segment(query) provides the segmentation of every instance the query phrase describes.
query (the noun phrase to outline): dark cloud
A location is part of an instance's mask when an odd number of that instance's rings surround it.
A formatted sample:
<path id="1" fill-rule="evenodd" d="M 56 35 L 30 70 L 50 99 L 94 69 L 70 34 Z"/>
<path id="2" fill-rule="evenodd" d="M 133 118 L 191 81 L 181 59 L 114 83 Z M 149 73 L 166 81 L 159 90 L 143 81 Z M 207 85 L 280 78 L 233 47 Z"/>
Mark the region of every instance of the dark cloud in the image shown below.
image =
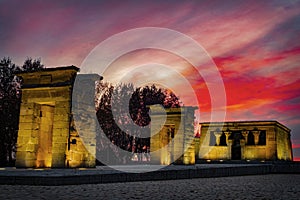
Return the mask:
<path id="1" fill-rule="evenodd" d="M 278 25 L 264 37 L 259 41 L 256 41 L 259 43 L 268 47 L 270 47 L 267 49 L 271 52 L 280 52 L 284 51 L 288 49 L 293 49 L 297 47 L 299 48 L 300 46 L 300 42 L 299 38 L 300 34 L 300 15 L 298 15 Z"/>
<path id="2" fill-rule="evenodd" d="M 136 27 L 151 26 L 171 28 L 187 34 L 199 42 L 203 42 L 205 47 L 214 55 L 219 56 L 216 59 L 228 90 L 229 115 L 239 118 L 249 119 L 273 117 L 281 121 L 292 129 L 292 138 L 299 142 L 300 133 L 299 116 L 296 111 L 299 106 L 299 91 L 297 71 L 289 65 L 296 65 L 297 61 L 295 57 L 300 54 L 300 24 L 299 1 L 246 1 L 242 0 L 230 1 L 213 0 L 201 1 L 143 1 L 55 0 L 50 1 L 38 0 L 1 0 L 0 5 L 0 57 L 11 56 L 15 62 L 21 63 L 27 56 L 36 57 L 41 57 L 45 63 L 51 65 L 80 64 L 87 54 L 102 41 L 114 34 Z M 271 28 L 262 31 L 257 28 L 263 28 L 260 22 Z M 274 80 L 282 76 L 280 84 Z M 285 68 L 279 72 L 276 70 Z"/>

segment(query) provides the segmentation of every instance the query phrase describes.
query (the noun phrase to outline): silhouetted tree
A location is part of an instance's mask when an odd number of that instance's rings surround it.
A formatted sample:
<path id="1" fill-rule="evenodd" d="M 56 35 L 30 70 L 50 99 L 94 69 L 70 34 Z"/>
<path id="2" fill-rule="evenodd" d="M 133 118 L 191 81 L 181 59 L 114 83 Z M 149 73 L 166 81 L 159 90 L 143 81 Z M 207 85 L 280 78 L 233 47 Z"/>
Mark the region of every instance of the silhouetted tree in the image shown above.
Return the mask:
<path id="1" fill-rule="evenodd" d="M 41 59 L 40 58 L 36 59 L 33 60 L 31 57 L 28 57 L 25 61 L 22 67 L 22 71 L 26 72 L 30 72 L 39 71 L 43 69 L 44 69 L 44 65 L 41 63 Z"/>
<path id="2" fill-rule="evenodd" d="M 30 58 L 26 59 L 22 67 L 19 67 L 13 63 L 10 58 L 3 58 L 0 62 L 0 166 L 13 165 L 14 161 L 14 156 L 16 149 L 17 136 L 19 119 L 20 105 L 20 100 L 21 96 L 20 91 L 21 81 L 19 77 L 15 76 L 16 73 L 23 71 L 23 72 L 40 70 L 44 67 L 39 59 L 37 60 L 33 60 Z"/>
<path id="3" fill-rule="evenodd" d="M 100 82 L 97 87 L 98 97 L 97 117 L 101 128 L 110 142 L 122 149 L 131 152 L 142 152 L 146 150 L 146 147 L 150 148 L 150 131 L 147 126 L 150 122 L 149 110 L 148 105 L 161 104 L 166 108 L 175 107 L 180 107 L 179 99 L 170 91 L 158 88 L 155 85 L 142 87 L 134 89 L 133 84 L 120 84 L 114 87 L 110 84 Z M 129 158 L 125 158 L 115 149 L 109 149 L 110 144 L 104 144 L 102 139 L 98 137 L 97 151 L 103 153 L 105 151 L 115 151 L 115 157 L 106 159 L 116 159 L 116 163 L 121 162 L 127 162 Z M 135 129 L 134 124 L 138 125 L 141 129 Z"/>
<path id="4" fill-rule="evenodd" d="M 7 162 L 12 163 L 13 151 L 15 150 L 15 146 L 17 134 L 18 121 L 19 103 L 20 98 L 19 91 L 19 83 L 17 78 L 14 74 L 20 71 L 20 68 L 13 64 L 10 58 L 3 58 L 0 62 L 0 122 L 0 165 L 3 166 L 7 164 Z"/>

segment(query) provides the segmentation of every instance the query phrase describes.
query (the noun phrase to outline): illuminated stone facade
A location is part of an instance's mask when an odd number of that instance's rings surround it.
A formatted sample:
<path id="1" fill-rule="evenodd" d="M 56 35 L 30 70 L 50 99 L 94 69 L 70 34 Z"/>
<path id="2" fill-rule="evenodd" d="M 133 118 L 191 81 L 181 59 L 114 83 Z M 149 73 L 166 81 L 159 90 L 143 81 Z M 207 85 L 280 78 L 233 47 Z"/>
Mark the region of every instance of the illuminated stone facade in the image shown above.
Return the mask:
<path id="1" fill-rule="evenodd" d="M 21 109 L 19 119 L 19 129 L 17 143 L 16 167 L 48 168 L 63 167 L 95 167 L 95 155 L 96 145 L 95 127 L 81 132 L 80 137 L 76 129 L 77 125 L 74 122 L 72 111 L 72 96 L 75 77 L 78 84 L 82 83 L 81 75 L 77 76 L 78 68 L 74 66 L 69 67 L 49 68 L 36 72 L 17 74 L 23 79 Z M 80 96 L 87 96 L 94 103 L 94 92 L 91 96 L 89 89 L 83 89 Z M 78 91 L 76 96 L 73 95 L 77 102 L 80 102 L 80 97 Z M 94 91 L 95 83 L 90 77 L 89 83 L 94 85 L 91 90 Z M 95 123 L 95 118 L 87 119 L 91 124 Z M 86 138 L 87 144 L 81 138 Z M 86 99 L 81 101 L 86 103 Z M 95 76 L 101 78 L 97 75 L 94 75 L 95 80 Z"/>
<path id="2" fill-rule="evenodd" d="M 199 143 L 199 147 L 196 152 L 198 159 L 211 160 L 256 160 L 260 161 L 271 160 L 271 161 L 278 160 L 282 160 L 289 161 L 293 160 L 290 136 L 290 129 L 281 124 L 276 121 L 239 121 L 235 122 L 213 123 L 200 123 L 201 130 L 201 134 Z"/>
<path id="3" fill-rule="evenodd" d="M 151 163 L 157 164 L 168 165 L 172 163 L 179 164 L 195 164 L 194 136 L 194 113 L 195 107 L 189 107 L 175 108 L 165 109 L 158 105 L 153 105 L 155 106 L 150 106 L 151 126 L 150 152 L 151 156 Z"/>

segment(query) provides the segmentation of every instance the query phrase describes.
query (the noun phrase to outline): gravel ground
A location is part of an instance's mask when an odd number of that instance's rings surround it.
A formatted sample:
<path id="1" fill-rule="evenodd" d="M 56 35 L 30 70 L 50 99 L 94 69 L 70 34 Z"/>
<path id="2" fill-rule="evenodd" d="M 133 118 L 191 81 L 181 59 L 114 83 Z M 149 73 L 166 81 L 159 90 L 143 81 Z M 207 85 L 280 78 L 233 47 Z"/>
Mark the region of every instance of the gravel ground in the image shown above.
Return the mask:
<path id="1" fill-rule="evenodd" d="M 207 178 L 175 180 L 157 181 L 133 182 L 122 183 L 102 184 L 70 185 L 66 186 L 37 186 L 15 185 L 0 185 L 0 200 L 13 199 L 49 199 L 53 200 L 64 199 L 94 199 L 144 199 L 142 200 L 152 199 L 235 199 L 300 199 L 300 174 L 273 174 L 271 175 L 241 176 L 237 177 Z"/>

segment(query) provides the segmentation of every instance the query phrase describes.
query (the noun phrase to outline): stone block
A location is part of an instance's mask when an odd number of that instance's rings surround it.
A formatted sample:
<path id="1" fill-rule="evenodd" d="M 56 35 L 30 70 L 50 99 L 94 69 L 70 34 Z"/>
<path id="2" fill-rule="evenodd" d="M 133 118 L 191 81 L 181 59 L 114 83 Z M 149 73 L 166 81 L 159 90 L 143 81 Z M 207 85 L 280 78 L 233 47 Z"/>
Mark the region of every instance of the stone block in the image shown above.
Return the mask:
<path id="1" fill-rule="evenodd" d="M 32 133 L 32 130 L 30 129 L 24 130 L 26 129 L 20 129 L 20 128 L 19 126 L 18 137 L 30 137 Z"/>
<path id="2" fill-rule="evenodd" d="M 19 130 L 22 130 L 20 131 L 25 130 L 32 130 L 33 126 L 33 123 L 31 122 L 20 122 L 19 125 Z"/>
<path id="3" fill-rule="evenodd" d="M 39 138 L 37 137 L 31 137 L 30 139 L 30 143 L 34 144 L 38 144 L 39 142 Z"/>
<path id="4" fill-rule="evenodd" d="M 34 130 L 29 131 L 32 133 L 28 135 L 31 135 L 31 137 L 36 137 L 36 139 L 39 135 L 39 130 L 38 129 Z"/>
<path id="5" fill-rule="evenodd" d="M 54 113 L 56 115 L 66 115 L 70 113 L 70 108 L 68 107 L 57 107 L 57 105 L 56 105 Z"/>
<path id="6" fill-rule="evenodd" d="M 70 104 L 72 103 L 67 100 L 63 101 L 56 101 L 55 108 L 58 109 L 62 109 L 62 108 L 66 109 L 70 109 Z"/>
<path id="7" fill-rule="evenodd" d="M 71 159 L 76 161 L 81 162 L 84 160 L 84 155 L 82 153 L 78 152 L 72 152 L 71 155 Z"/>
<path id="8" fill-rule="evenodd" d="M 69 131 L 68 127 L 66 128 L 57 128 L 53 129 L 53 136 L 55 140 L 56 141 L 62 140 L 60 139 L 63 137 L 68 137 L 69 133 Z"/>
<path id="9" fill-rule="evenodd" d="M 30 143 L 28 144 L 26 144 L 26 151 L 31 152 L 35 152 L 36 150 L 36 144 Z"/>
<path id="10" fill-rule="evenodd" d="M 26 160 L 21 160 L 21 162 L 15 165 L 18 167 L 21 167 L 32 168 L 36 167 L 36 161 L 33 159 L 24 159 Z"/>
<path id="11" fill-rule="evenodd" d="M 20 115 L 27 116 L 33 115 L 34 111 L 32 108 L 21 107 L 20 111 Z"/>
<path id="12" fill-rule="evenodd" d="M 30 115 L 20 115 L 19 118 L 19 122 L 24 123 L 31 123 L 33 121 L 34 117 L 31 113 Z"/>
<path id="13" fill-rule="evenodd" d="M 35 160 L 36 158 L 36 152 L 32 152 L 26 151 L 26 153 L 24 159 L 27 160 Z"/>
<path id="14" fill-rule="evenodd" d="M 19 136 L 18 137 L 18 142 L 16 143 L 21 144 L 27 144 L 28 143 L 30 139 L 30 135 L 21 135 Z"/>
<path id="15" fill-rule="evenodd" d="M 63 122 L 69 122 L 70 118 L 68 115 L 59 115 L 55 114 L 53 118 L 54 124 L 56 123 Z"/>
<path id="16" fill-rule="evenodd" d="M 65 159 L 62 159 L 52 158 L 52 168 L 62 168 L 66 167 L 65 164 Z"/>
<path id="17" fill-rule="evenodd" d="M 67 144 L 65 140 L 64 142 L 59 143 L 53 142 L 52 145 L 52 153 L 63 153 L 65 152 L 67 148 Z"/>

